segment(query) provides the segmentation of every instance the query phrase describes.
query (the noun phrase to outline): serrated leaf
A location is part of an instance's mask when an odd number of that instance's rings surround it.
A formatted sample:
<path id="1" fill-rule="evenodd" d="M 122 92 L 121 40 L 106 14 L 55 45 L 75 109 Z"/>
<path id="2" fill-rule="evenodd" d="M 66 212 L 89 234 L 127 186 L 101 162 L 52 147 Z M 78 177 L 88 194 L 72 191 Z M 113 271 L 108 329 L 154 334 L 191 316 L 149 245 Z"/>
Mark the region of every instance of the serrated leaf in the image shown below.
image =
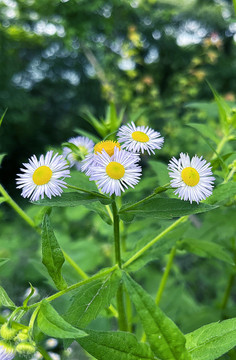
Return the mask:
<path id="1" fill-rule="evenodd" d="M 57 197 L 53 197 L 52 199 L 47 198 L 34 202 L 34 204 L 39 205 L 54 207 L 54 206 L 61 207 L 84 205 L 88 202 L 100 201 L 103 203 L 107 204 L 111 203 L 111 199 L 107 197 L 95 192 L 87 193 L 71 192 L 67 192 L 69 193 L 62 193 L 62 195 Z"/>
<path id="2" fill-rule="evenodd" d="M 67 338 L 76 339 L 82 337 L 87 336 L 86 332 L 83 331 L 74 327 L 62 318 L 52 306 L 45 300 L 43 300 L 40 306 L 40 309 L 37 318 L 37 322 L 40 329 L 46 335 L 58 338 Z"/>
<path id="3" fill-rule="evenodd" d="M 199 213 L 206 212 L 214 209 L 218 206 L 203 204 L 204 203 L 198 204 L 194 203 L 190 205 L 190 202 L 177 199 L 167 198 L 159 198 L 153 198 L 142 203 L 137 205 L 125 206 L 121 207 L 119 212 L 121 219 L 128 222 L 132 216 L 149 217 L 151 216 L 156 218 L 165 219 L 169 219 L 182 216 Z"/>
<path id="4" fill-rule="evenodd" d="M 64 317 L 67 321 L 73 325 L 78 326 L 83 328 L 87 326 L 91 321 L 97 317 L 101 310 L 108 308 L 110 304 L 112 299 L 115 295 L 120 282 L 120 278 L 121 276 L 119 271 L 116 271 L 99 279 L 93 281 L 78 288 L 75 295 L 69 308 L 66 312 Z"/>
<path id="5" fill-rule="evenodd" d="M 5 290 L 0 285 L 0 307 L 3 306 L 13 310 L 17 307 L 16 306 L 14 303 L 9 297 Z"/>
<path id="6" fill-rule="evenodd" d="M 125 332 L 103 332 L 88 330 L 89 336 L 77 340 L 84 349 L 98 360 L 152 360 L 156 359 L 153 354 L 148 344 L 138 342 L 136 338 L 133 334 Z"/>
<path id="7" fill-rule="evenodd" d="M 232 257 L 221 245 L 209 241 L 205 241 L 197 239 L 184 239 L 183 241 L 179 242 L 179 246 L 187 251 L 197 255 L 201 257 L 212 258 L 216 258 L 232 265 L 234 265 L 233 255 Z"/>
<path id="8" fill-rule="evenodd" d="M 64 262 L 65 261 L 63 253 L 58 243 L 51 226 L 48 214 L 45 214 L 43 219 L 41 236 L 42 240 L 42 262 L 45 266 L 47 268 L 48 272 L 55 284 L 58 289 L 61 290 L 67 287 L 67 285 L 61 274 L 61 269 Z"/>
<path id="9" fill-rule="evenodd" d="M 191 360 L 191 357 L 185 347 L 185 343 L 186 341 L 184 336 L 175 323 L 163 313 L 155 303 L 151 296 L 127 274 L 124 272 L 124 282 L 132 301 L 136 308 L 138 315 L 139 316 L 148 341 L 153 352 L 156 356 L 163 360 Z"/>
<path id="10" fill-rule="evenodd" d="M 213 323 L 204 326 L 186 335 L 186 346 L 191 355 L 193 360 L 213 360 L 217 359 L 231 349 L 236 346 L 236 318 L 235 318 Z"/>
<path id="11" fill-rule="evenodd" d="M 221 203 L 228 200 L 228 199 L 233 198 L 236 194 L 236 182 L 235 182 L 232 181 L 225 184 L 218 185 L 216 189 L 215 188 L 212 195 L 204 201 L 204 203 L 212 205 Z"/>

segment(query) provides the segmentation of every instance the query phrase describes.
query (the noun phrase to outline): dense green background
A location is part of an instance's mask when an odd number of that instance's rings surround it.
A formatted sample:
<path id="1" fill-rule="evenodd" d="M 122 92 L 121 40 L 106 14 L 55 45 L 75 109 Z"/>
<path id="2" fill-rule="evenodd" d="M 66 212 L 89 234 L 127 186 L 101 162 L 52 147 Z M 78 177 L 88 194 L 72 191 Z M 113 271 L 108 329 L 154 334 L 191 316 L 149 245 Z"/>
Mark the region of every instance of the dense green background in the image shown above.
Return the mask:
<path id="1" fill-rule="evenodd" d="M 33 154 L 39 155 L 52 147 L 61 151 L 60 144 L 75 134 L 74 129 L 79 128 L 95 132 L 83 118 L 83 113 L 89 109 L 96 117 L 104 117 L 107 105 L 113 101 L 118 111 L 125 107 L 125 121 L 139 114 L 139 123 L 152 126 L 165 137 L 165 145 L 152 160 L 161 160 L 166 164 L 170 157 L 184 151 L 210 159 L 213 154 L 211 149 L 193 129 L 185 126 L 191 122 L 205 124 L 221 139 L 223 135 L 212 93 L 206 81 L 207 79 L 225 99 L 235 106 L 236 75 L 236 29 L 234 11 L 231 1 L 198 0 L 194 1 L 150 0 L 114 1 L 52 0 L 0 0 L 0 115 L 8 108 L 0 132 L 0 153 L 7 153 L 0 170 L 1 182 L 13 197 L 18 200 L 31 216 L 41 220 L 38 206 L 28 206 L 28 201 L 20 198 L 19 191 L 15 191 L 15 177 L 21 163 Z M 206 323 L 236 316 L 233 300 L 236 293 L 234 286 L 226 310 L 222 305 L 227 279 L 231 276 L 232 266 L 224 252 L 220 261 L 200 254 L 187 254 L 183 245 L 183 250 L 178 253 L 174 267 L 160 306 L 180 327 L 183 332 L 189 332 Z M 1 284 L 7 289 L 10 296 L 20 305 L 29 281 L 38 288 L 41 296 L 47 296 L 54 291 L 45 270 L 40 262 L 40 237 L 11 211 L 5 203 L 0 206 L 0 258 L 10 258 L 10 262 L 1 268 Z M 86 272 L 92 274 L 103 266 L 111 266 L 112 242 L 112 229 L 98 215 L 83 207 L 64 209 L 53 209 L 52 222 L 61 245 Z M 176 235 L 181 239 L 186 238 L 212 241 L 224 247 L 230 256 L 235 252 L 235 209 L 225 207 L 193 218 L 187 228 L 182 227 Z M 153 188 L 168 181 L 166 168 L 153 162 L 149 165 L 147 155 L 143 160 L 144 176 L 141 184 L 137 186 L 137 198 L 150 193 Z M 134 248 L 137 239 L 153 236 L 166 226 L 167 221 L 145 220 L 127 226 L 129 238 L 127 245 L 130 251 Z M 154 297 L 166 261 L 166 257 L 151 263 L 134 276 Z M 92 324 L 92 328 L 107 330 L 116 325 L 107 318 L 99 319 Z M 64 265 L 64 273 L 69 284 L 78 281 L 77 275 Z M 227 145 L 223 154 L 234 152 L 233 146 Z M 61 313 L 64 305 L 62 300 L 57 305 Z M 141 325 L 136 325 L 137 334 L 141 336 Z M 127 194 L 128 201 L 133 196 L 132 191 Z M 55 352 L 60 353 L 61 343 Z"/>

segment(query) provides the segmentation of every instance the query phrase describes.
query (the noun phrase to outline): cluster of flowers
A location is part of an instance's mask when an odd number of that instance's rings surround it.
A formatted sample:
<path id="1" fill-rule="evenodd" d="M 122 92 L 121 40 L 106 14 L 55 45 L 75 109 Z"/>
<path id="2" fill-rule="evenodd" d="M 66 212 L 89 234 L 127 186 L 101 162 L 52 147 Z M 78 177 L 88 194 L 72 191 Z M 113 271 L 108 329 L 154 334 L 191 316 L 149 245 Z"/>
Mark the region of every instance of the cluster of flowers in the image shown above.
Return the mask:
<path id="1" fill-rule="evenodd" d="M 33 355 L 36 351 L 36 345 L 29 334 L 29 328 L 18 329 L 14 328 L 8 323 L 4 323 L 0 329 L 0 336 L 2 339 L 0 342 L 0 360 L 12 360 L 15 356 L 17 354 L 21 356 L 29 358 L 29 356 Z"/>
<path id="2" fill-rule="evenodd" d="M 67 141 L 78 148 L 78 152 L 74 153 L 70 148 L 66 147 L 63 151 L 63 155 L 55 154 L 53 157 L 53 152 L 49 151 L 44 158 L 43 154 L 38 161 L 35 155 L 29 159 L 29 163 L 23 165 L 26 167 L 21 169 L 23 173 L 18 175 L 17 182 L 18 188 L 22 188 L 22 197 L 30 197 L 31 201 L 36 201 L 44 197 L 44 194 L 50 198 L 53 196 L 61 195 L 63 187 L 66 187 L 65 178 L 70 176 L 69 167 L 74 166 L 80 171 L 84 171 L 91 181 L 95 181 L 98 187 L 103 193 L 120 196 L 121 194 L 128 186 L 133 187 L 139 182 L 141 176 L 142 170 L 139 164 L 141 154 L 145 152 L 149 155 L 153 154 L 163 146 L 164 140 L 160 133 L 148 127 L 142 126 L 137 126 L 133 123 L 124 125 L 118 130 L 117 137 L 117 141 L 108 140 L 100 142 L 95 145 L 92 140 L 85 137 L 72 138 Z M 194 156 L 191 160 L 188 154 L 181 153 L 178 161 L 174 156 L 170 161 L 168 165 L 169 173 L 171 180 L 170 184 L 175 189 L 174 193 L 184 200 L 194 201 L 198 203 L 212 194 L 214 178 L 212 174 L 210 162 L 208 163 L 201 157 Z"/>

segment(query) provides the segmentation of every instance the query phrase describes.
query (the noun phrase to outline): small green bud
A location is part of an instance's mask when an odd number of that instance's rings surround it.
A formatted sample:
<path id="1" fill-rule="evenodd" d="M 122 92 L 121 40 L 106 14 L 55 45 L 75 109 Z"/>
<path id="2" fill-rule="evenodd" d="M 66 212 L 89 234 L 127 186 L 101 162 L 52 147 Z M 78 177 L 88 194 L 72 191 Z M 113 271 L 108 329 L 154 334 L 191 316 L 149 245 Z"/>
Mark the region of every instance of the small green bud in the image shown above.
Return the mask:
<path id="1" fill-rule="evenodd" d="M 35 353 L 36 349 L 34 345 L 26 342 L 22 342 L 18 344 L 15 349 L 16 352 L 21 355 L 33 355 Z"/>
<path id="2" fill-rule="evenodd" d="M 25 329 L 21 331 L 17 334 L 17 335 L 14 340 L 17 342 L 20 342 L 27 341 L 29 337 L 28 334 L 28 329 L 26 332 Z"/>
<path id="3" fill-rule="evenodd" d="M 8 340 L 12 340 L 16 335 L 18 331 L 18 330 L 11 328 L 8 326 L 8 323 L 4 323 L 1 328 L 0 330 L 0 334 L 3 339 Z"/>

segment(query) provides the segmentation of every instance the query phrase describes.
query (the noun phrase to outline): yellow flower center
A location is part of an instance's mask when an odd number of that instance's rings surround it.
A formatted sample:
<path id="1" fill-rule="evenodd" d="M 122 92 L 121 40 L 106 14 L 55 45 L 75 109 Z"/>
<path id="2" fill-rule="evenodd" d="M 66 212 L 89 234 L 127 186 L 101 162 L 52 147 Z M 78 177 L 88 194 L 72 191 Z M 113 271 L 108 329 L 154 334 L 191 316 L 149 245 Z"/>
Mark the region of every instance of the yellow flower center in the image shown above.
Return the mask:
<path id="1" fill-rule="evenodd" d="M 125 169 L 123 165 L 117 162 L 113 161 L 106 166 L 106 172 L 109 177 L 116 180 L 120 179 L 124 176 L 125 172 Z"/>
<path id="2" fill-rule="evenodd" d="M 120 149 L 121 149 L 120 145 L 117 141 L 107 140 L 106 141 L 102 141 L 98 143 L 94 146 L 94 151 L 97 155 L 97 153 L 102 153 L 102 150 L 105 150 L 108 155 L 111 156 L 114 154 L 114 148 L 117 147 Z"/>
<path id="3" fill-rule="evenodd" d="M 134 131 L 132 134 L 133 141 L 134 140 L 140 142 L 148 142 L 149 140 L 149 136 L 143 132 L 141 131 Z"/>
<path id="4" fill-rule="evenodd" d="M 200 177 L 198 171 L 194 168 L 191 167 L 187 167 L 183 169 L 181 173 L 182 180 L 183 180 L 185 184 L 192 187 L 195 186 L 199 183 Z"/>
<path id="5" fill-rule="evenodd" d="M 50 180 L 53 174 L 51 169 L 47 166 L 44 165 L 39 167 L 34 171 L 33 176 L 33 182 L 37 185 L 43 185 L 47 184 Z"/>

